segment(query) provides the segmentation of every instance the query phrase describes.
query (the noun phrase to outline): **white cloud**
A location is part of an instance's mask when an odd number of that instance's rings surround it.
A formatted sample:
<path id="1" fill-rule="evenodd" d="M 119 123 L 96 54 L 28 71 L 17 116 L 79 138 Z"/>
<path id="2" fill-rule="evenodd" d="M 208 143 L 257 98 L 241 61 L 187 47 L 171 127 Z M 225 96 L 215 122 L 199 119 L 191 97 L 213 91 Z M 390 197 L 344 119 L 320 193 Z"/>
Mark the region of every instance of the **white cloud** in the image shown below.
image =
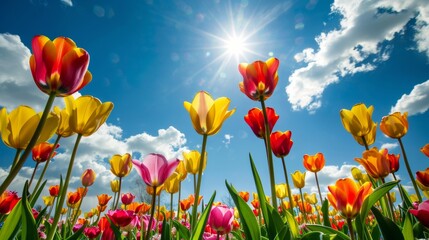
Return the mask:
<path id="1" fill-rule="evenodd" d="M 228 146 L 231 142 L 231 140 L 234 136 L 230 134 L 225 134 L 224 136 L 224 140 L 222 141 L 225 145 L 225 147 L 229 147 Z"/>
<path id="2" fill-rule="evenodd" d="M 414 38 L 417 44 L 417 47 L 418 51 L 426 53 L 427 56 L 429 56 L 429 7 L 425 6 L 420 6 L 418 11 L 419 13 L 416 18 L 416 25 L 415 27 L 416 31 L 415 38 Z"/>
<path id="3" fill-rule="evenodd" d="M 333 14 L 339 14 L 341 18 L 340 28 L 326 33 L 322 32 L 316 39 L 319 49 L 308 48 L 295 55 L 295 61 L 306 63 L 307 65 L 294 71 L 289 78 L 290 83 L 286 88 L 288 99 L 294 110 L 306 109 L 313 112 L 322 105 L 321 99 L 325 88 L 334 83 L 338 83 L 342 77 L 360 72 L 366 72 L 374 70 L 379 62 L 388 60 L 390 48 L 385 43 L 393 39 L 397 34 L 401 34 L 406 24 L 419 12 L 418 23 L 416 38 L 422 34 L 420 40 L 416 39 L 419 43 L 419 50 L 426 51 L 428 46 L 427 39 L 427 13 L 429 8 L 421 1 L 416 0 L 412 1 L 391 0 L 374 1 L 350 0 L 336 0 L 331 7 Z"/>
<path id="4" fill-rule="evenodd" d="M 408 112 L 409 116 L 425 113 L 429 108 L 429 80 L 428 80 L 420 84 L 415 85 L 411 92 L 408 94 L 404 94 L 396 103 L 396 105 L 391 108 L 391 112 Z"/>
<path id="5" fill-rule="evenodd" d="M 68 6 L 72 7 L 73 5 L 73 4 L 72 0 L 61 0 L 62 3 Z"/>
<path id="6" fill-rule="evenodd" d="M 384 148 L 389 150 L 390 151 L 398 147 L 400 145 L 397 143 L 385 143 L 381 145 L 380 149 L 383 149 Z"/>

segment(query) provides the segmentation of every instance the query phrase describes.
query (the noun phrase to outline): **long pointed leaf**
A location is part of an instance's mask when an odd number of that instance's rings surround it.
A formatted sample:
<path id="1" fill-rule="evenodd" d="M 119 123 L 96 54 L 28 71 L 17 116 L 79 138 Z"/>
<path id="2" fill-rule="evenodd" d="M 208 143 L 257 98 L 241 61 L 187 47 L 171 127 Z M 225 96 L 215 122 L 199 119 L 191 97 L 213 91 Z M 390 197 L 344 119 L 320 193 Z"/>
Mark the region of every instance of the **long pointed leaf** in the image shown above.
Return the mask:
<path id="1" fill-rule="evenodd" d="M 384 217 L 382 213 L 376 208 L 372 206 L 371 210 L 376 218 L 381 231 L 383 235 L 383 239 L 387 239 L 404 240 L 404 238 L 401 231 L 397 225 L 390 219 L 386 217 Z"/>
<path id="2" fill-rule="evenodd" d="M 323 222 L 323 225 L 327 227 L 331 227 L 331 224 L 329 220 L 329 204 L 327 199 L 325 199 L 322 205 Z"/>
<path id="3" fill-rule="evenodd" d="M 202 239 L 202 234 L 203 236 L 204 231 L 211 209 L 214 199 L 216 195 L 216 192 L 214 192 L 207 205 L 207 206 L 201 216 L 196 225 L 194 230 L 193 231 L 191 239 L 193 240 L 197 240 Z"/>
<path id="4" fill-rule="evenodd" d="M 21 219 L 22 217 L 22 227 L 21 238 L 26 239 L 31 239 L 38 235 L 37 226 L 36 227 L 36 222 L 33 216 L 32 211 L 27 198 L 28 188 L 28 181 L 26 181 L 24 185 L 24 188 L 22 197 L 21 202 L 22 200 L 22 214 Z"/>
<path id="5" fill-rule="evenodd" d="M 399 181 L 392 181 L 381 185 L 374 190 L 364 201 L 361 208 L 360 215 L 362 221 L 363 223 L 368 214 L 372 206 L 382 197 L 390 190 L 397 185 Z"/>
<path id="6" fill-rule="evenodd" d="M 405 216 L 404 225 L 403 223 L 402 233 L 405 239 L 406 240 L 414 240 L 413 226 L 410 219 L 409 214 L 406 214 Z"/>
<path id="7" fill-rule="evenodd" d="M 190 239 L 190 233 L 188 228 L 187 228 L 179 222 L 177 220 L 173 220 L 173 224 L 176 228 L 178 233 L 179 236 L 180 234 L 181 239 Z"/>
<path id="8" fill-rule="evenodd" d="M 350 240 L 350 237 L 345 234 L 344 233 L 322 225 L 318 225 L 308 224 L 310 225 L 306 225 L 305 227 L 312 231 L 316 231 L 321 232 L 328 235 L 336 235 L 339 239 L 346 240 Z"/>
<path id="9" fill-rule="evenodd" d="M 9 214 L 4 223 L 4 224 L 0 230 L 0 237 L 3 239 L 14 239 L 17 233 L 21 226 L 21 221 L 22 209 L 21 204 L 22 206 L 22 200 L 20 200 Z"/>
<path id="10" fill-rule="evenodd" d="M 30 206 L 33 207 L 34 207 L 35 204 L 39 197 L 41 193 L 44 188 L 45 185 L 47 181 L 46 179 L 40 186 L 38 189 L 34 189 L 33 192 L 33 193 L 30 199 Z"/>

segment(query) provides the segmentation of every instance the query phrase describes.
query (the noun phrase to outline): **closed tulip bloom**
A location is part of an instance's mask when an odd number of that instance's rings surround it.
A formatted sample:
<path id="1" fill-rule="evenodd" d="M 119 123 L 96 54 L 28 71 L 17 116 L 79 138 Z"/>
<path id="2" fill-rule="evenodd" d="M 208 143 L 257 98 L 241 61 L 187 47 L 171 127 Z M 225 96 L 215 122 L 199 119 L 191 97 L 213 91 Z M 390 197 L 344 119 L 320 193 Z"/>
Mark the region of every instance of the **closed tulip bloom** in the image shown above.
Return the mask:
<path id="1" fill-rule="evenodd" d="M 382 154 L 383 150 L 382 148 L 381 152 L 375 147 L 372 148 L 372 149 L 364 151 L 363 154 L 362 158 L 355 158 L 355 161 L 359 162 L 365 169 L 370 176 L 376 179 L 380 178 L 384 178 L 388 175 L 390 174 L 390 163 L 389 161 L 383 153 Z"/>
<path id="2" fill-rule="evenodd" d="M 303 164 L 305 168 L 309 171 L 314 172 L 318 172 L 324 167 L 325 163 L 325 159 L 323 153 L 317 153 L 314 155 L 309 155 L 305 154 L 303 157 Z"/>
<path id="3" fill-rule="evenodd" d="M 246 202 L 248 202 L 250 196 L 249 192 L 245 191 L 242 191 L 238 192 L 239 196 Z"/>
<path id="4" fill-rule="evenodd" d="M 295 187 L 300 189 L 304 187 L 305 185 L 305 178 L 306 172 L 295 171 L 292 175 L 292 177 L 293 183 Z"/>
<path id="5" fill-rule="evenodd" d="M 389 154 L 387 149 L 384 149 L 380 150 L 382 154 L 384 154 L 387 159 L 389 160 L 390 172 L 390 173 L 394 173 L 398 171 L 399 169 L 399 161 L 400 155 L 398 154 Z"/>
<path id="6" fill-rule="evenodd" d="M 106 215 L 107 215 L 114 225 L 121 227 L 124 227 L 131 223 L 132 220 L 134 219 L 135 215 L 133 211 L 125 210 L 117 209 L 119 210 L 109 210 Z"/>
<path id="7" fill-rule="evenodd" d="M 275 89 L 278 82 L 278 72 L 279 60 L 276 58 L 270 58 L 266 61 L 256 61 L 250 64 L 244 63 L 239 64 L 239 71 L 243 77 L 243 81 L 239 83 L 240 91 L 253 100 L 258 101 L 262 99 L 265 100 L 271 96 Z"/>
<path id="8" fill-rule="evenodd" d="M 85 236 L 89 239 L 95 239 L 100 235 L 101 231 L 99 227 L 97 226 L 88 226 L 90 227 L 85 227 L 84 231 L 83 231 Z"/>
<path id="9" fill-rule="evenodd" d="M 284 132 L 278 131 L 271 133 L 270 138 L 270 140 L 272 151 L 276 157 L 280 157 L 278 158 L 284 157 L 288 155 L 293 144 L 293 142 L 291 139 L 292 132 L 288 130 Z"/>
<path id="10" fill-rule="evenodd" d="M 276 197 L 282 200 L 283 199 L 288 196 L 287 189 L 287 185 L 284 183 L 280 184 L 276 184 L 275 187 L 276 193 Z"/>
<path id="11" fill-rule="evenodd" d="M 30 58 L 30 68 L 35 82 L 39 89 L 49 95 L 52 92 L 56 93 L 56 96 L 65 96 L 70 95 L 84 87 L 91 81 L 92 77 L 91 73 L 87 71 L 89 63 L 89 55 L 83 48 L 78 48 L 71 38 L 59 37 L 51 41 L 48 37 L 41 35 L 33 37 L 32 44 L 33 54 Z"/>
<path id="12" fill-rule="evenodd" d="M 49 192 L 51 196 L 56 197 L 59 195 L 59 185 L 53 185 L 49 187 Z"/>
<path id="13" fill-rule="evenodd" d="M 127 153 L 123 155 L 116 154 L 112 156 L 109 162 L 111 167 L 110 170 L 115 176 L 120 177 L 124 177 L 128 175 L 131 172 L 132 168 L 132 159 L 130 154 L 128 153 Z"/>
<path id="14" fill-rule="evenodd" d="M 222 205 L 218 206 L 213 206 L 211 209 L 209 217 L 207 221 L 207 224 L 214 230 L 220 234 L 224 234 L 229 233 L 232 229 L 232 222 L 234 218 L 234 209 L 230 208 L 225 205 Z"/>
<path id="15" fill-rule="evenodd" d="M 134 166 L 138 173 L 142 178 L 145 183 L 149 186 L 156 187 L 162 185 L 165 181 L 174 171 L 178 164 L 181 161 L 177 159 L 173 159 L 169 161 L 161 154 L 149 154 L 143 159 L 143 163 L 138 160 L 132 160 Z"/>
<path id="16" fill-rule="evenodd" d="M 246 123 L 247 123 L 254 133 L 258 138 L 265 138 L 265 129 L 264 116 L 262 110 L 258 108 L 252 108 L 252 109 L 248 111 L 248 114 L 244 116 L 244 119 Z M 273 128 L 279 117 L 273 108 L 267 107 L 266 110 L 269 127 L 269 132 L 271 133 Z"/>
<path id="17" fill-rule="evenodd" d="M 356 181 L 361 181 L 363 179 L 363 175 L 361 170 L 360 169 L 356 167 L 352 167 L 351 169 L 351 173 L 353 177 Z"/>
<path id="18" fill-rule="evenodd" d="M 34 161 L 39 163 L 47 161 L 51 152 L 54 147 L 54 144 L 51 144 L 47 142 L 43 142 L 34 146 L 32 150 L 32 158 Z M 55 151 L 52 156 L 53 158 L 56 154 L 56 153 Z M 57 144 L 56 148 L 58 148 L 60 146 Z"/>
<path id="19" fill-rule="evenodd" d="M 113 197 L 106 194 L 99 194 L 101 195 L 97 195 L 98 200 L 98 204 L 101 206 L 106 206 L 111 198 Z"/>
<path id="20" fill-rule="evenodd" d="M 123 204 L 127 205 L 131 203 L 135 199 L 135 195 L 134 195 L 131 193 L 125 193 L 121 195 L 121 200 Z"/>
<path id="21" fill-rule="evenodd" d="M 42 196 L 42 199 L 45 205 L 48 206 L 52 206 L 54 201 L 55 197 L 51 196 Z"/>
<path id="22" fill-rule="evenodd" d="M 111 183 L 110 181 L 111 187 L 112 192 L 117 193 L 115 192 L 119 192 L 119 180 L 115 179 L 116 180 L 112 180 Z"/>
<path id="23" fill-rule="evenodd" d="M 12 148 L 19 149 L 25 149 L 30 141 L 35 131 L 40 120 L 42 114 L 37 112 L 30 107 L 21 105 L 19 106 L 8 114 L 6 108 L 3 108 L 0 112 L 0 131 L 2 139 L 4 144 Z M 52 114 L 49 114 L 46 120 L 46 122 L 38 139 L 36 143 L 37 144 L 45 142 L 52 137 L 56 130 L 58 126 L 58 117 Z"/>
<path id="24" fill-rule="evenodd" d="M 313 204 L 313 205 L 317 203 L 317 200 L 316 193 L 308 194 L 309 193 L 304 193 L 304 199 L 307 203 L 312 204 Z"/>
<path id="25" fill-rule="evenodd" d="M 0 215 L 5 215 L 10 213 L 21 198 L 19 198 L 16 192 L 7 190 L 1 194 L 0 197 Z"/>
<path id="26" fill-rule="evenodd" d="M 167 179 L 164 184 L 164 188 L 167 193 L 173 194 L 178 192 L 179 190 L 180 176 L 181 175 L 176 172 L 173 172 L 171 176 L 168 178 Z"/>
<path id="27" fill-rule="evenodd" d="M 367 108 L 365 104 L 361 103 L 353 106 L 351 110 L 343 109 L 340 111 L 340 115 L 344 128 L 355 137 L 362 137 L 368 135 L 372 130 L 374 123 L 372 120 L 373 106 Z"/>
<path id="28" fill-rule="evenodd" d="M 235 111 L 235 109 L 227 111 L 230 103 L 230 99 L 223 97 L 214 100 L 211 95 L 204 91 L 199 91 L 195 96 L 192 103 L 184 101 L 184 105 L 185 109 L 189 112 L 194 128 L 196 132 L 202 135 L 213 135 L 219 132 L 224 121 L 232 115 Z"/>
<path id="29" fill-rule="evenodd" d="M 372 186 L 370 182 L 364 183 L 360 188 L 356 182 L 349 178 L 344 178 L 336 181 L 335 185 L 328 186 L 329 191 L 327 196 L 329 201 L 334 208 L 340 212 L 343 217 L 350 219 L 354 219 L 359 212 L 361 208 L 363 201 L 373 192 Z"/>
<path id="30" fill-rule="evenodd" d="M 380 125 L 380 128 L 383 133 L 389 137 L 397 139 L 402 137 L 407 133 L 408 129 L 408 122 L 407 117 L 408 113 L 406 112 L 401 115 L 401 113 L 397 112 L 394 113 L 389 115 L 382 118 Z"/>
<path id="31" fill-rule="evenodd" d="M 113 108 L 113 103 L 109 102 L 102 103 L 99 99 L 91 96 L 82 96 L 73 101 L 73 110 L 70 116 L 70 123 L 71 129 L 75 132 L 84 136 L 89 136 L 96 132 L 101 125 L 106 121 L 111 112 Z"/>
<path id="32" fill-rule="evenodd" d="M 96 177 L 96 173 L 91 169 L 88 169 L 84 171 L 81 177 L 81 181 L 83 186 L 86 187 L 92 186 L 95 181 Z"/>
<path id="33" fill-rule="evenodd" d="M 55 115 L 59 116 L 59 124 L 56 132 L 59 136 L 64 137 L 68 137 L 76 133 L 71 129 L 70 124 L 70 116 L 72 113 L 73 108 L 74 98 L 73 96 L 69 96 L 64 98 L 65 105 L 65 109 L 61 109 L 57 106 L 55 106 L 53 111 Z"/>
<path id="34" fill-rule="evenodd" d="M 365 146 L 365 143 L 369 146 L 373 144 L 374 144 L 375 140 L 376 140 L 377 124 L 375 123 L 374 122 L 370 132 L 366 135 L 362 137 L 362 136 L 353 136 L 356 142 L 362 146 Z M 362 138 L 364 138 L 365 139 L 365 142 L 363 140 Z"/>
<path id="35" fill-rule="evenodd" d="M 409 212 L 415 216 L 419 221 L 421 224 L 427 228 L 429 228 L 429 200 L 427 200 L 423 202 L 422 203 L 413 205 L 414 209 L 410 209 Z"/>
<path id="36" fill-rule="evenodd" d="M 427 144 L 419 150 L 421 151 L 421 152 L 428 157 L 429 157 L 429 143 Z"/>
<path id="37" fill-rule="evenodd" d="M 186 168 L 186 164 L 185 160 L 181 160 L 175 171 L 176 172 L 178 173 L 180 177 L 180 181 L 182 181 L 186 179 L 188 173 Z"/>
<path id="38" fill-rule="evenodd" d="M 193 174 L 197 174 L 199 169 L 200 159 L 201 155 L 199 151 L 195 150 L 193 150 L 191 151 L 182 153 L 184 158 L 185 164 L 186 169 L 188 173 Z M 207 162 L 207 152 L 205 152 L 205 155 L 203 163 L 202 170 L 203 171 L 205 170 Z"/>
<path id="39" fill-rule="evenodd" d="M 187 198 L 188 199 L 184 199 L 180 201 L 180 208 L 182 211 L 186 211 L 192 206 L 193 200 L 191 203 L 191 200 Z"/>
<path id="40" fill-rule="evenodd" d="M 154 190 L 152 186 L 147 185 L 146 188 L 146 193 L 151 196 L 152 196 L 154 192 L 153 190 Z M 156 191 L 155 193 L 158 197 L 164 189 L 164 184 L 161 185 L 156 188 Z"/>
<path id="41" fill-rule="evenodd" d="M 417 171 L 416 174 L 416 178 L 418 182 L 424 186 L 424 187 L 429 188 L 429 168 L 425 169 L 427 170 L 421 171 Z"/>
<path id="42" fill-rule="evenodd" d="M 70 207 L 75 207 L 73 206 L 81 200 L 81 196 L 79 192 L 68 192 L 67 201 L 67 205 Z"/>

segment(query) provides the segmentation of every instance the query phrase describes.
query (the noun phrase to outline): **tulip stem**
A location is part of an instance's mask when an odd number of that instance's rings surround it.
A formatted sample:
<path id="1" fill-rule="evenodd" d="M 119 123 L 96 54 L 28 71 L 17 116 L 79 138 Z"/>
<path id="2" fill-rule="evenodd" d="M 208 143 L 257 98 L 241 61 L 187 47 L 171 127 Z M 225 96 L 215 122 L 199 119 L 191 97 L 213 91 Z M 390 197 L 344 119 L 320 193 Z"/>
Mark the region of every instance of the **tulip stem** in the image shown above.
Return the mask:
<path id="1" fill-rule="evenodd" d="M 11 167 L 11 169 L 14 168 L 18 161 L 20 156 L 20 152 L 21 153 L 23 149 L 17 149 L 16 152 L 13 163 Z"/>
<path id="2" fill-rule="evenodd" d="M 203 138 L 202 147 L 201 151 L 200 160 L 198 167 L 198 171 L 197 186 L 195 190 L 194 198 L 194 202 L 192 210 L 191 223 L 191 232 L 195 231 L 195 227 L 197 219 L 197 213 L 198 203 L 200 191 L 202 175 L 203 167 L 206 154 L 205 151 L 206 151 L 206 147 L 208 135 L 204 133 Z"/>
<path id="3" fill-rule="evenodd" d="M 274 173 L 273 160 L 271 148 L 270 137 L 270 129 L 268 121 L 268 117 L 267 115 L 266 108 L 264 100 L 264 96 L 260 97 L 261 106 L 263 113 L 264 118 L 265 134 L 265 145 L 267 156 L 268 165 L 270 178 L 271 194 L 272 201 L 272 205 L 274 209 L 277 209 L 277 203 L 275 187 L 275 177 Z"/>
<path id="4" fill-rule="evenodd" d="M 289 210 L 293 217 L 294 217 L 293 204 L 292 198 L 292 194 L 289 183 L 287 171 L 285 161 L 283 156 L 281 157 L 282 161 L 283 169 L 286 182 L 288 194 L 289 200 L 289 206 L 290 204 Z"/>
<path id="5" fill-rule="evenodd" d="M 389 205 L 389 214 L 391 218 L 392 221 L 396 221 L 395 218 L 394 212 L 392 199 L 391 198 L 389 190 L 387 193 L 387 197 Z M 385 184 L 385 179 L 383 178 L 381 178 L 382 184 Z"/>
<path id="6" fill-rule="evenodd" d="M 355 236 L 353 227 L 351 218 L 347 218 L 347 223 L 349 228 L 349 232 L 350 234 L 351 240 L 355 240 Z"/>
<path id="7" fill-rule="evenodd" d="M 401 188 L 402 188 L 400 183 L 398 183 L 397 188 L 398 186 L 398 190 L 400 194 L 402 202 L 403 200 L 404 202 L 404 198 L 403 193 Z M 396 175 L 392 172 L 393 179 L 396 181 L 397 181 Z"/>
<path id="8" fill-rule="evenodd" d="M 169 231 L 171 232 L 172 225 L 173 213 L 173 193 L 171 193 L 170 196 L 170 212 L 169 227 Z"/>
<path id="9" fill-rule="evenodd" d="M 152 224 L 154 214 L 156 205 L 156 186 L 153 186 L 153 191 L 151 205 L 151 212 L 149 221 L 148 226 L 146 233 L 146 235 L 145 240 L 149 240 Z M 144 224 L 141 224 L 143 229 L 144 225 Z"/>
<path id="10" fill-rule="evenodd" d="M 369 150 L 369 147 L 367 142 L 365 138 L 365 136 L 360 137 L 362 138 L 362 143 L 363 141 L 366 150 Z"/>
<path id="11" fill-rule="evenodd" d="M 64 204 L 67 192 L 68 185 L 70 180 L 72 170 L 74 163 L 75 158 L 80 141 L 82 137 L 82 134 L 78 134 L 76 140 L 72 153 L 69 164 L 65 181 L 64 180 L 64 185 L 60 188 L 61 195 L 59 196 L 58 203 L 55 213 L 55 215 L 52 223 L 51 228 L 46 239 L 48 240 L 52 240 L 54 237 L 62 208 Z"/>
<path id="12" fill-rule="evenodd" d="M 193 179 L 194 193 L 196 192 L 196 182 L 197 184 L 196 178 L 196 174 L 193 174 Z"/>
<path id="13" fill-rule="evenodd" d="M 398 138 L 398 141 L 400 145 L 403 155 L 403 157 L 408 173 L 411 180 L 413 184 L 415 191 L 420 203 L 422 202 L 422 198 L 420 194 L 419 188 L 418 188 L 415 180 L 410 167 L 406 154 L 401 138 Z"/>
<path id="14" fill-rule="evenodd" d="M 42 115 L 34 133 L 31 139 L 22 155 L 21 155 L 19 159 L 13 167 L 12 167 L 10 172 L 0 187 L 0 195 L 2 195 L 21 169 L 32 149 L 36 143 L 42 131 L 43 127 L 45 124 L 47 118 L 56 96 L 56 92 L 52 92 L 49 96 Z"/>
<path id="15" fill-rule="evenodd" d="M 55 141 L 54 146 L 51 151 L 44 167 L 41 174 L 40 175 L 36 185 L 33 191 L 33 192 L 37 192 L 37 190 L 40 186 L 41 182 L 42 183 L 44 175 L 46 171 L 51 159 L 52 159 L 54 153 L 60 139 L 61 139 L 61 135 L 57 135 L 57 137 Z M 33 194 L 31 197 L 31 202 L 35 196 Z"/>
<path id="16" fill-rule="evenodd" d="M 180 209 L 181 211 L 180 206 L 181 190 L 181 181 L 179 181 L 178 201 L 177 209 L 178 207 L 177 214 L 177 220 L 181 219 L 180 218 Z"/>
<path id="17" fill-rule="evenodd" d="M 119 177 L 119 188 L 117 196 L 116 202 L 113 209 L 114 209 L 116 210 L 119 203 L 119 199 L 121 198 L 120 193 L 121 189 L 122 177 Z"/>
<path id="18" fill-rule="evenodd" d="M 304 223 L 308 222 L 307 221 L 307 216 L 306 212 L 304 199 L 303 195 L 302 190 L 303 189 L 299 188 L 301 198 L 301 202 L 304 218 Z"/>
<path id="19" fill-rule="evenodd" d="M 323 199 L 322 197 L 320 188 L 318 179 L 317 172 L 315 172 L 315 177 L 318 190 L 320 199 L 321 206 L 323 203 Z"/>
<path id="20" fill-rule="evenodd" d="M 36 162 L 36 164 L 34 168 L 33 172 L 28 185 L 28 190 L 30 187 L 32 182 L 38 167 L 39 163 L 40 162 Z"/>

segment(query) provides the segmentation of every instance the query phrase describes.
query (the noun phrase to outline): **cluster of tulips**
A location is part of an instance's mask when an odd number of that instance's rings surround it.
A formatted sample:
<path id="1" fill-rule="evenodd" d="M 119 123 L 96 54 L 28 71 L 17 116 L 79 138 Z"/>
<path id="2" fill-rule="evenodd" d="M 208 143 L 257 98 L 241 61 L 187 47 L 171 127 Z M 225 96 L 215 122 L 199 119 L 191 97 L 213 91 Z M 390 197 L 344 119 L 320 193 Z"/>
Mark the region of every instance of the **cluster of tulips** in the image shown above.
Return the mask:
<path id="1" fill-rule="evenodd" d="M 60 37 L 52 41 L 44 36 L 35 36 L 32 42 L 33 54 L 30 59 L 30 67 L 36 86 L 49 96 L 44 111 L 39 113 L 27 106 L 20 106 L 9 112 L 4 107 L 0 112 L 0 131 L 3 143 L 17 150 L 8 174 L 0 186 L 0 239 L 235 239 L 412 239 L 429 237 L 429 168 L 413 174 L 401 139 L 408 131 L 407 114 L 394 113 L 382 118 L 379 128 L 385 135 L 398 140 L 402 153 L 402 157 L 415 193 L 410 195 L 400 183 L 395 174 L 399 168 L 400 154 L 390 154 L 387 149 L 369 148 L 375 142 L 377 125 L 372 119 L 373 108 L 358 103 L 350 109 L 340 110 L 340 117 L 344 127 L 365 150 L 355 160 L 365 168 L 366 174 L 358 168 L 352 168 L 351 178 L 338 179 L 334 185 L 329 186 L 327 197 L 323 198 L 317 174 L 325 165 L 325 156 L 321 153 L 303 155 L 303 164 L 306 170 L 315 174 L 318 193 L 303 193 L 306 172 L 295 171 L 292 175 L 293 186 L 300 192 L 292 195 L 285 159 L 293 147 L 291 131 L 272 131 L 279 117 L 273 108 L 264 105 L 275 90 L 278 80 L 279 59 L 239 64 L 239 70 L 244 79 L 239 85 L 240 90 L 253 101 L 260 102 L 261 108 L 252 108 L 243 118 L 257 137 L 264 140 L 270 185 L 270 196 L 266 195 L 257 169 L 250 154 L 250 163 L 256 190 L 251 201 L 249 192 L 236 190 L 232 184 L 225 180 L 226 187 L 235 206 L 229 206 L 221 202 L 215 202 L 216 191 L 206 203 L 200 193 L 202 174 L 206 167 L 208 137 L 219 132 L 225 120 L 234 114 L 235 109 L 229 110 L 230 99 L 223 97 L 214 100 L 206 91 L 199 91 L 191 102 L 184 102 L 184 108 L 188 111 L 195 131 L 202 136 L 202 149 L 183 153 L 183 159 L 167 159 L 159 153 L 149 153 L 140 160 L 133 159 L 129 153 L 112 155 L 109 161 L 112 175 L 116 178 L 111 181 L 111 194 L 104 193 L 97 196 L 99 202 L 88 212 L 82 213 L 81 207 L 87 193 L 96 180 L 96 173 L 91 169 L 85 170 L 80 177 L 82 186 L 73 191 L 68 188 L 80 140 L 93 134 L 105 123 L 114 105 L 110 102 L 103 103 L 93 96 L 82 96 L 76 99 L 71 95 L 91 82 L 92 76 L 88 70 L 89 54 L 68 38 Z M 61 138 L 77 135 L 65 177 L 58 175 L 58 184 L 47 186 L 44 176 L 51 160 L 56 154 Z M 151 202 L 138 202 L 133 192 L 121 193 L 123 179 L 129 175 L 132 169 L 136 170 L 146 186 L 146 191 L 151 197 Z M 7 189 L 20 171 L 30 154 L 35 162 L 33 174 L 23 187 L 21 196 Z M 181 184 L 189 175 L 193 176 L 193 194 L 181 200 Z M 281 160 L 285 182 L 276 184 L 273 155 Z M 164 192 L 170 195 L 170 204 L 165 206 L 160 205 L 160 195 Z M 64 97 L 65 108 L 52 107 L 55 97 Z M 420 150 L 429 158 L 429 143 Z M 46 207 L 36 209 L 35 204 L 40 198 Z M 396 204 L 395 186 L 400 194 L 401 202 Z M 49 191 L 49 196 L 40 196 L 45 188 Z M 38 167 L 42 162 L 43 170 L 38 174 Z M 393 181 L 385 181 L 391 173 Z M 175 194 L 178 200 L 173 203 Z"/>

